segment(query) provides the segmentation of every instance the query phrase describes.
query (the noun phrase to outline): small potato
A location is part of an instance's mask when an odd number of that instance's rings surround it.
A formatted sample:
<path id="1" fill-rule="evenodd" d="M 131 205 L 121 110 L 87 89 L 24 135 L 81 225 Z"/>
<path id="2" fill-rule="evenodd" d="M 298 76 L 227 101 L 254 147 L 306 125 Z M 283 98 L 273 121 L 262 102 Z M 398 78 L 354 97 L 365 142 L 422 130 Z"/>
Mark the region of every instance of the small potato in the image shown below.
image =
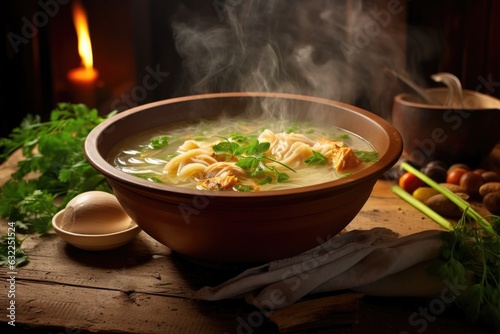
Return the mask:
<path id="1" fill-rule="evenodd" d="M 484 181 L 484 183 L 493 182 L 500 182 L 500 174 L 496 172 L 492 171 L 486 171 L 481 174 L 481 175 Z"/>
<path id="2" fill-rule="evenodd" d="M 491 192 L 485 195 L 483 199 L 483 203 L 487 210 L 491 213 L 495 215 L 499 215 L 500 213 L 500 191 L 494 191 L 496 192 Z"/>
<path id="3" fill-rule="evenodd" d="M 446 217 L 459 218 L 462 216 L 463 212 L 459 209 L 457 205 L 452 202 L 442 194 L 438 194 L 431 197 L 427 200 L 427 206 L 433 210 L 441 215 Z M 469 198 L 468 194 L 464 193 L 458 193 L 456 194 L 465 200 Z"/>
<path id="4" fill-rule="evenodd" d="M 483 197 L 492 192 L 500 191 L 500 182 L 487 182 L 489 183 L 484 183 L 479 189 L 479 194 Z"/>
<path id="5" fill-rule="evenodd" d="M 440 183 L 440 185 L 448 189 L 454 193 L 464 193 L 466 192 L 464 188 L 460 187 L 459 185 L 448 183 Z"/>
<path id="6" fill-rule="evenodd" d="M 465 172 L 467 173 L 463 174 L 461 178 L 459 183 L 460 187 L 464 188 L 466 193 L 470 195 L 476 195 L 479 193 L 479 189 L 482 184 L 483 184 L 483 180 L 482 176 L 476 173 L 472 172 Z"/>

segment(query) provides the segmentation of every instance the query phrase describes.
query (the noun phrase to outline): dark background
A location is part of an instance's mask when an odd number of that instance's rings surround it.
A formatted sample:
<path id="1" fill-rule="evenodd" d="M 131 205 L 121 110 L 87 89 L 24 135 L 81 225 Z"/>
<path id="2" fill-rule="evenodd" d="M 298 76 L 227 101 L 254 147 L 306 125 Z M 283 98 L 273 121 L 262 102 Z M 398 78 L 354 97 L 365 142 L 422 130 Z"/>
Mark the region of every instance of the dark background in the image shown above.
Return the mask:
<path id="1" fill-rule="evenodd" d="M 94 66 L 100 71 L 100 78 L 96 106 L 103 114 L 118 106 L 120 110 L 144 103 L 193 93 L 182 66 L 182 60 L 176 51 L 170 21 L 174 18 L 190 22 L 195 17 L 206 17 L 221 25 L 226 24 L 219 18 L 222 0 L 207 1 L 187 0 L 182 1 L 138 0 L 82 0 L 87 11 L 94 54 Z M 0 75 L 1 84 L 0 135 L 6 137 L 27 113 L 38 114 L 46 119 L 57 102 L 74 101 L 68 92 L 66 74 L 69 69 L 79 66 L 80 62 L 77 50 L 76 37 L 72 24 L 70 0 L 7 0 L 2 3 L 1 22 L 4 38 L 0 51 L 3 58 Z M 398 38 L 402 38 L 403 53 L 395 56 L 395 62 L 403 62 L 406 71 L 423 86 L 435 85 L 430 78 L 431 73 L 448 72 L 458 75 L 464 87 L 500 98 L 500 47 L 498 40 L 500 29 L 500 2 L 493 0 L 414 0 L 400 2 L 406 11 L 399 18 Z M 147 91 L 146 95 L 124 102 L 123 95 L 131 92 L 155 65 L 168 74 L 155 89 Z M 28 42 L 19 44 L 16 51 L 12 44 L 13 34 L 26 37 L 26 21 L 33 21 L 39 12 L 45 12 L 49 19 L 27 38 Z M 388 105 L 381 107 L 372 100 L 373 93 L 368 89 L 352 103 L 386 117 Z M 354 2 L 347 0 L 317 0 L 326 6 L 342 3 L 346 12 Z M 364 1 L 362 5 L 384 8 L 389 0 Z M 389 103 L 395 93 L 406 88 L 398 84 L 389 89 L 386 98 Z M 231 90 L 231 86 L 215 86 L 211 90 Z M 238 5 L 242 0 L 231 0 L 228 5 Z M 275 22 L 280 22 L 288 13 L 284 12 Z"/>

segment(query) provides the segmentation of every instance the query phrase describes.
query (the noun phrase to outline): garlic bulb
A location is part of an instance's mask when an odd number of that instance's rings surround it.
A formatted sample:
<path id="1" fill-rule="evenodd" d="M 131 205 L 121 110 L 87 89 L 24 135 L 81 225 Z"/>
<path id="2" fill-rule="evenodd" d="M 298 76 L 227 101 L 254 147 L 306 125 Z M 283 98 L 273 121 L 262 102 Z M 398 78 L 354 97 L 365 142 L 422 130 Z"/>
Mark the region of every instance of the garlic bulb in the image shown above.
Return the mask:
<path id="1" fill-rule="evenodd" d="M 84 234 L 104 234 L 118 232 L 127 229 L 130 225 L 131 219 L 123 209 L 114 195 L 100 191 L 90 191 L 78 195 L 69 201 L 64 211 L 61 228 L 69 232 Z"/>

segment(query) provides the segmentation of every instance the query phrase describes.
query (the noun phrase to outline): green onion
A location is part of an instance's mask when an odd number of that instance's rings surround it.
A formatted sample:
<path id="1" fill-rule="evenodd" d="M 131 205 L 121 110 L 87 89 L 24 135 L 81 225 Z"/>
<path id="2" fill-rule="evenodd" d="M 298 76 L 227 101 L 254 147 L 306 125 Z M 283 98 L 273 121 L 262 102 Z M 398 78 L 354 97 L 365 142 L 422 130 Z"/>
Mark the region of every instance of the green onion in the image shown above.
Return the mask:
<path id="1" fill-rule="evenodd" d="M 446 219 L 430 208 L 419 200 L 417 199 L 397 185 L 395 185 L 390 189 L 396 194 L 432 219 L 437 223 L 443 227 L 448 230 L 453 230 L 453 225 Z"/>
<path id="2" fill-rule="evenodd" d="M 486 231 L 490 234 L 496 234 L 489 222 L 470 206 L 469 203 L 455 194 L 450 190 L 440 185 L 433 180 L 429 177 L 418 170 L 406 162 L 402 162 L 401 167 L 405 170 L 413 174 L 428 185 L 436 190 L 442 194 L 455 204 L 471 218 L 479 224 Z"/>

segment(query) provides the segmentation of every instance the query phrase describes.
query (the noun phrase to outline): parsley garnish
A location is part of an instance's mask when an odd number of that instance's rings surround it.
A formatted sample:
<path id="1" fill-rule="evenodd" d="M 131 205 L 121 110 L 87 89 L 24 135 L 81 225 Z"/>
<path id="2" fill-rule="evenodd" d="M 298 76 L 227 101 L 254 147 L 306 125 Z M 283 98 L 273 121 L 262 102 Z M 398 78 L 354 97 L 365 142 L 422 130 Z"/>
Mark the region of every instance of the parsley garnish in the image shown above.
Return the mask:
<path id="1" fill-rule="evenodd" d="M 328 161 L 327 157 L 318 152 L 313 150 L 312 152 L 313 154 L 309 157 L 304 160 L 305 163 L 310 166 L 320 166 L 325 165 Z"/>
<path id="2" fill-rule="evenodd" d="M 244 143 L 249 141 L 249 138 L 246 136 L 241 134 L 235 133 L 231 133 L 229 139 L 233 142 L 240 143 Z"/>
<path id="3" fill-rule="evenodd" d="M 285 133 L 289 134 L 292 133 L 300 133 L 300 128 L 297 124 L 291 126 L 285 130 Z"/>
<path id="4" fill-rule="evenodd" d="M 169 143 L 169 137 L 165 135 L 161 135 L 163 136 L 159 136 L 151 138 L 150 143 L 148 146 L 154 149 L 159 149 L 164 147 L 168 145 Z"/>
<path id="5" fill-rule="evenodd" d="M 377 152 L 375 151 L 359 151 L 355 150 L 354 152 L 355 154 L 361 161 L 370 163 L 371 162 L 376 162 L 379 160 L 379 156 Z"/>
<path id="6" fill-rule="evenodd" d="M 350 138 L 349 134 L 341 134 L 337 136 L 332 138 L 334 140 L 342 140 L 342 141 L 346 140 Z"/>
<path id="7" fill-rule="evenodd" d="M 236 191 L 243 192 L 253 192 L 254 190 L 255 189 L 251 186 L 249 185 L 239 184 L 235 186 L 232 188 Z"/>
<path id="8" fill-rule="evenodd" d="M 245 170 L 250 177 L 261 178 L 258 182 L 260 184 L 272 183 L 273 181 L 280 182 L 285 182 L 289 178 L 288 174 L 281 172 L 273 166 L 269 166 L 265 161 L 271 161 L 281 165 L 293 172 L 296 172 L 292 168 L 282 163 L 264 155 L 270 147 L 270 143 L 266 142 L 260 142 L 256 139 L 251 139 L 247 142 L 244 137 L 240 136 L 239 138 L 241 144 L 227 140 L 221 142 L 213 146 L 213 151 L 217 154 L 226 154 L 228 160 L 235 158 L 238 160 L 234 164 Z"/>

